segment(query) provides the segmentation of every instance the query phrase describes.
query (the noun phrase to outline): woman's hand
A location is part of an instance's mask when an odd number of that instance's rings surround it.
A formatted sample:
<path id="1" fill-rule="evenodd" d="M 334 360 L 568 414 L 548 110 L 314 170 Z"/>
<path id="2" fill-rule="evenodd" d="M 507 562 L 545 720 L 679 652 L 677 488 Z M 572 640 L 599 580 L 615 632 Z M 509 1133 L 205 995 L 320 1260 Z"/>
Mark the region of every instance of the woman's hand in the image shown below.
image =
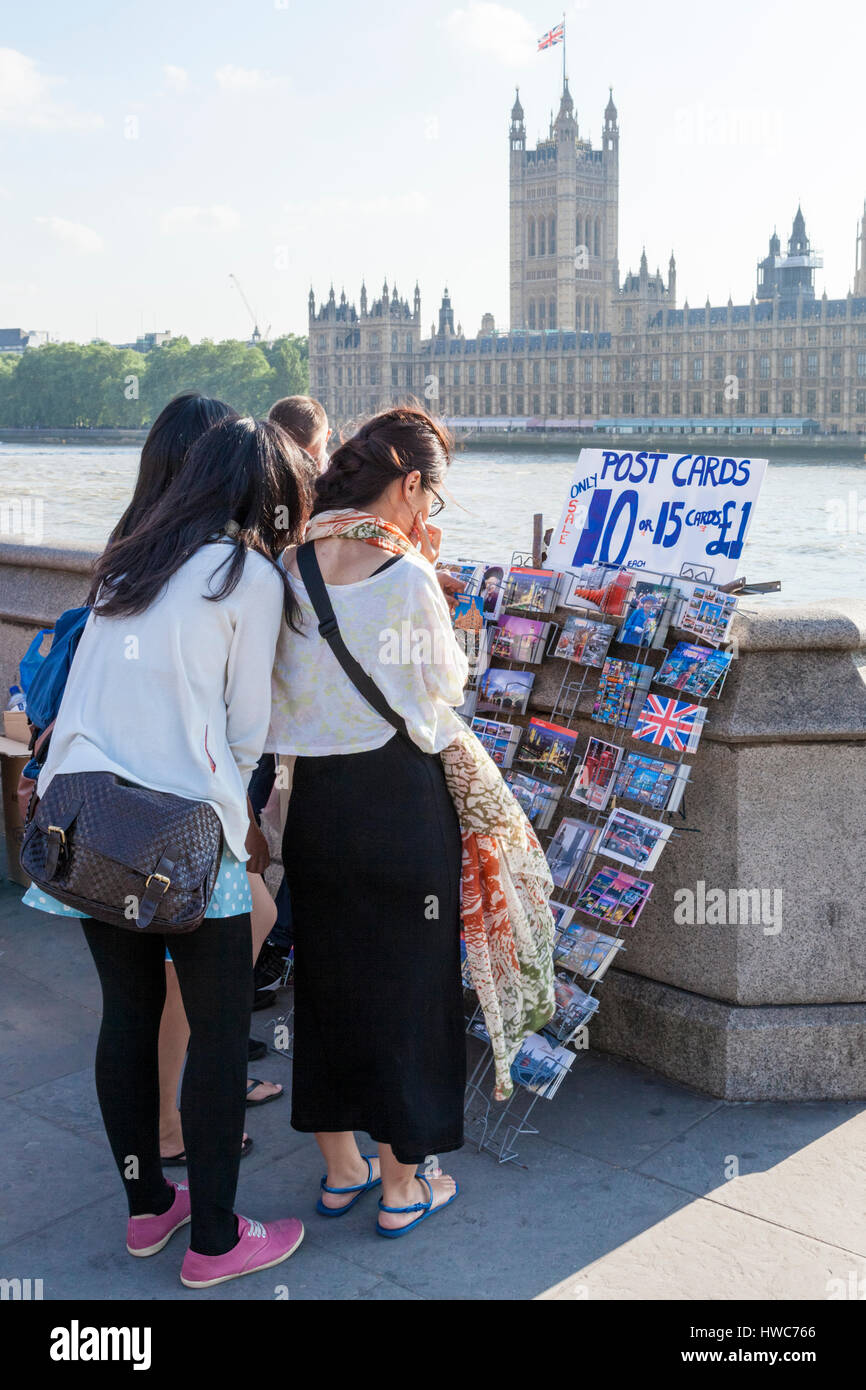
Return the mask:
<path id="1" fill-rule="evenodd" d="M 416 515 L 410 538 L 413 542 L 417 543 L 421 554 L 429 561 L 434 564 L 438 558 L 442 539 L 442 529 L 425 520 L 420 510 Z"/>
<path id="2" fill-rule="evenodd" d="M 458 597 L 465 592 L 465 585 L 445 570 L 437 570 L 436 577 L 451 612 L 455 609 Z"/>

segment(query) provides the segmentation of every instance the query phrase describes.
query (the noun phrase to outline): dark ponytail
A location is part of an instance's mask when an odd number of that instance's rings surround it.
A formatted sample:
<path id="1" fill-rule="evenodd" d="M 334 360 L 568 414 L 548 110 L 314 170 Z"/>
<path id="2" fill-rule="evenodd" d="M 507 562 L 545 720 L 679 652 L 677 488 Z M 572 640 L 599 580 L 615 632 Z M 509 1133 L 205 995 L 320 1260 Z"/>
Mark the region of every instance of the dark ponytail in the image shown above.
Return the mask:
<path id="1" fill-rule="evenodd" d="M 433 489 L 441 482 L 450 463 L 453 444 L 450 435 L 422 408 L 411 405 L 390 409 L 374 416 L 332 453 L 327 470 L 317 478 L 313 516 L 325 511 L 342 509 L 367 510 L 396 478 L 418 470 L 424 488 Z"/>

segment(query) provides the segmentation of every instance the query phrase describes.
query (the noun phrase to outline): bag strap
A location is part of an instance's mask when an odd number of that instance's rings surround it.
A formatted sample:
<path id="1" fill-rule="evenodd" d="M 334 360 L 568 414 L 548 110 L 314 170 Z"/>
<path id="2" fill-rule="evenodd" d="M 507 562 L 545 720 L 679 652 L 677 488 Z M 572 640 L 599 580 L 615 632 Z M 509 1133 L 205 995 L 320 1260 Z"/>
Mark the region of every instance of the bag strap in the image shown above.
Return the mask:
<path id="1" fill-rule="evenodd" d="M 349 680 L 373 709 L 407 739 L 412 742 L 405 721 L 390 705 L 378 686 L 348 650 L 342 637 L 315 552 L 314 542 L 310 541 L 301 545 L 296 552 L 298 567 L 318 620 L 318 631 L 327 643 Z"/>

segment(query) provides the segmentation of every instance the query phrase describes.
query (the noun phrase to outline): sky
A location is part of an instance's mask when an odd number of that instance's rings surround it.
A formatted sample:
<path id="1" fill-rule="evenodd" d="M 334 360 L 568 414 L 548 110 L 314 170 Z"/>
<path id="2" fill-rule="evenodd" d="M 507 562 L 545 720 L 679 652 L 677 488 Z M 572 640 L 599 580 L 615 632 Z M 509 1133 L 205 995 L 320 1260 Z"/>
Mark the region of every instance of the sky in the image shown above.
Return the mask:
<path id="1" fill-rule="evenodd" d="M 75 0 L 6 9 L 0 36 L 0 326 L 45 330 L 60 340 L 129 342 L 144 330 L 167 330 L 193 338 L 247 337 L 252 322 L 229 274 L 237 276 L 264 333 L 306 332 L 308 288 L 324 299 L 332 283 L 356 302 L 363 276 L 372 296 L 386 280 L 409 299 L 418 279 L 426 333 L 447 283 L 457 318 L 471 335 L 489 310 L 500 328 L 508 327 L 508 124 L 518 83 L 530 142 L 543 135 L 561 93 L 561 48 L 537 53 L 537 38 L 562 18 L 562 0 L 501 4 L 446 0 L 312 3 L 308 0 Z M 799 199 L 814 247 L 825 257 L 817 291 L 844 297 L 853 279 L 856 230 L 866 196 L 866 144 L 862 95 L 865 20 L 859 6 L 827 0 L 818 9 L 802 0 L 730 0 L 716 7 L 681 0 L 580 0 L 566 6 L 567 68 L 581 135 L 600 145 L 602 114 L 612 84 L 620 123 L 620 271 L 636 268 L 645 244 L 651 270 L 677 253 L 678 302 L 748 302 L 774 225 L 785 241 Z"/>

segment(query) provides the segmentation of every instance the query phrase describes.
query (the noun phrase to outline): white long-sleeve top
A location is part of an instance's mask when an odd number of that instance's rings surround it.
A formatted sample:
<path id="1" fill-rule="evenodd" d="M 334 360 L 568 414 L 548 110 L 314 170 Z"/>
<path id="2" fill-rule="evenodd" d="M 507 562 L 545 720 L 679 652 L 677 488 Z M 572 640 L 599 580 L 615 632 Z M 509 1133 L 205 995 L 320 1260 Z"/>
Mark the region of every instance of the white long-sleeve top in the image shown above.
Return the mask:
<path id="1" fill-rule="evenodd" d="M 105 770 L 142 786 L 209 803 L 220 817 L 227 846 L 239 860 L 245 860 L 248 823 L 245 789 L 263 748 L 269 722 L 271 674 L 283 610 L 283 589 L 279 576 L 262 556 L 248 552 L 241 579 L 232 594 L 216 602 L 204 596 L 220 587 L 225 570 L 212 577 L 234 543 L 225 540 L 201 547 L 173 576 L 160 596 L 144 613 L 133 617 L 89 617 L 74 658 L 38 787 L 41 797 L 56 774 Z"/>
<path id="2" fill-rule="evenodd" d="M 405 722 L 412 740 L 425 752 L 437 753 L 453 741 L 462 723 L 452 707 L 462 702 L 468 671 L 467 659 L 455 640 L 448 607 L 430 564 L 409 552 L 380 573 L 350 584 L 326 586 L 345 645 Z M 318 624 L 304 584 L 292 574 L 290 580 L 302 610 L 302 633 L 295 633 L 283 622 L 273 674 L 271 724 L 265 746 L 270 751 L 301 756 L 324 756 L 362 752 L 383 746 L 395 733 L 394 726 L 377 714 L 352 684 L 318 630 Z"/>

